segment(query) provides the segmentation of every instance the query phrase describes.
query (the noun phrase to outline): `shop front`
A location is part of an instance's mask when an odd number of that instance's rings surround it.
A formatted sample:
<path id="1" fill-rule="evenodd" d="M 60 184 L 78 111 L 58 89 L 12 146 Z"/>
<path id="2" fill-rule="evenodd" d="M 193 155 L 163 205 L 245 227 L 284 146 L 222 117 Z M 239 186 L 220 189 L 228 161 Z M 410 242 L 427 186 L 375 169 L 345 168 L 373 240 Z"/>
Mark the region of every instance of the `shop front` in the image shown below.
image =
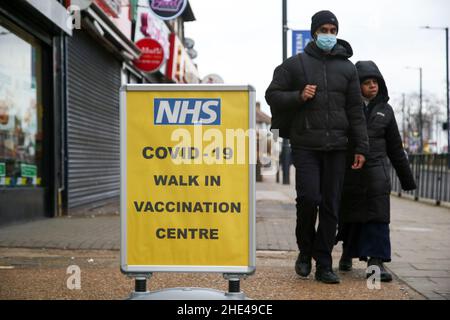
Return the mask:
<path id="1" fill-rule="evenodd" d="M 128 1 L 103 1 L 95 0 L 89 8 L 82 12 L 81 28 L 74 31 L 72 37 L 67 37 L 67 96 L 66 133 L 65 192 L 63 193 L 64 213 L 74 215 L 96 212 L 96 208 L 118 201 L 120 176 L 119 94 L 121 85 L 130 79 L 130 64 L 140 56 L 140 51 L 130 39 L 131 25 L 128 12 L 129 8 Z"/>
<path id="2" fill-rule="evenodd" d="M 58 215 L 58 194 L 60 170 L 60 155 L 57 151 L 60 144 L 61 89 L 59 75 L 60 58 L 59 43 L 64 32 L 70 32 L 59 22 L 64 21 L 66 14 L 64 7 L 56 1 L 52 2 L 52 11 L 47 13 L 32 1 L 11 1 L 0 4 L 0 225 Z"/>

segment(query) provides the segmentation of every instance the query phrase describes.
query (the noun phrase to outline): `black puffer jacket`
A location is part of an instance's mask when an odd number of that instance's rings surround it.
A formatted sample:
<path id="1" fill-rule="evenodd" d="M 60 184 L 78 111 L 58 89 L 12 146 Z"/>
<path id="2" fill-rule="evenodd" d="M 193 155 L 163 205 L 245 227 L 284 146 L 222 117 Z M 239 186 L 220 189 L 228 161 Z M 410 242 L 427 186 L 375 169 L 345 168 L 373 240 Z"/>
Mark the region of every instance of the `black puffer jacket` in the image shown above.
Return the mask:
<path id="1" fill-rule="evenodd" d="M 350 136 L 356 144 L 355 153 L 368 154 L 368 141 L 363 112 L 361 108 L 362 103 L 359 82 L 355 66 L 348 59 L 353 53 L 351 46 L 344 40 L 338 39 L 337 43 L 330 53 L 326 54 L 316 46 L 315 42 L 310 42 L 305 49 L 303 68 L 298 55 L 288 59 L 275 69 L 273 79 L 266 92 L 266 101 L 273 108 L 287 112 L 296 110 L 290 133 L 290 141 L 293 148 L 298 148 L 314 150 L 346 150 Z M 302 101 L 300 95 L 306 83 L 317 85 L 317 90 L 314 98 L 306 102 Z"/>
<path id="2" fill-rule="evenodd" d="M 367 105 L 367 129 L 369 137 L 370 152 L 367 157 L 364 167 L 360 170 L 354 170 L 350 169 L 352 158 L 349 154 L 345 178 L 343 194 L 341 203 L 340 218 L 341 222 L 377 222 L 390 223 L 390 193 L 391 189 L 390 178 L 390 168 L 388 162 L 388 158 L 394 167 L 404 190 L 414 190 L 416 186 L 401 139 L 392 107 L 387 103 L 389 99 L 387 88 L 383 77 L 375 63 L 371 61 L 360 61 L 356 65 L 360 79 L 377 78 L 379 87 L 379 94 Z"/>

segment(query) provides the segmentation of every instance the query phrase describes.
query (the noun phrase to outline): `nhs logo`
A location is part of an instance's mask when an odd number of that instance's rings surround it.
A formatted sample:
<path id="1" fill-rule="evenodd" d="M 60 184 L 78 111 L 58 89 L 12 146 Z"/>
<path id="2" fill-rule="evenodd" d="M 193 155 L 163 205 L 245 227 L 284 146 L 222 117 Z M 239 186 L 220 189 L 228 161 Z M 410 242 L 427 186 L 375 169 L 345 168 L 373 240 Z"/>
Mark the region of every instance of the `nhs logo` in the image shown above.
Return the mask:
<path id="1" fill-rule="evenodd" d="M 184 99 L 172 98 L 166 99 L 154 98 L 154 125 L 192 125 L 196 124 L 211 125 L 221 125 L 221 99 Z"/>

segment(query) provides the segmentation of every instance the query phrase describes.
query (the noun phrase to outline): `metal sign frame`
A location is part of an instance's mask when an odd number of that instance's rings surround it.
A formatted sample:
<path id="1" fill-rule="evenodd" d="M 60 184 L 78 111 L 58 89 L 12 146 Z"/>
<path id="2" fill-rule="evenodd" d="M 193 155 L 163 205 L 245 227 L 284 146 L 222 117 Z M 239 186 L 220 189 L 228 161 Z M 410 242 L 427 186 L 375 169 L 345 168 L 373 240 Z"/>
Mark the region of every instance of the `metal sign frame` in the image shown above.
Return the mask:
<path id="1" fill-rule="evenodd" d="M 248 165 L 249 169 L 248 176 L 249 180 L 248 201 L 248 206 L 249 210 L 248 215 L 249 230 L 248 231 L 249 257 L 247 266 L 204 266 L 182 265 L 127 265 L 127 183 L 127 147 L 126 143 L 127 137 L 127 92 L 146 91 L 171 91 L 175 92 L 210 91 L 217 91 L 221 92 L 226 91 L 248 92 L 249 96 L 249 125 L 248 129 L 255 129 L 255 108 L 256 98 L 255 89 L 249 85 L 213 85 L 201 84 L 189 85 L 167 84 L 128 84 L 121 87 L 120 92 L 120 128 L 121 140 L 120 144 L 121 188 L 120 203 L 121 225 L 121 271 L 126 274 L 133 275 L 138 275 L 147 274 L 155 272 L 206 272 L 230 274 L 243 275 L 249 275 L 255 273 L 256 263 L 256 237 L 255 188 L 256 164 L 250 164 L 250 159 L 256 159 L 256 135 L 250 134 L 248 146 Z"/>

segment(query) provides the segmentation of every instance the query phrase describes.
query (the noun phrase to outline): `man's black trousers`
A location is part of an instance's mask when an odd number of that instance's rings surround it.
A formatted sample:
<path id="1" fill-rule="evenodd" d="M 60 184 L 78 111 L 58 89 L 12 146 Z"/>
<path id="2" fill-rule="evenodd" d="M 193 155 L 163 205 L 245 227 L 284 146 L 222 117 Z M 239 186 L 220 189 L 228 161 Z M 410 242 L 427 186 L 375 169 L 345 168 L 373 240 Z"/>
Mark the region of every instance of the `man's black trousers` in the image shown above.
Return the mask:
<path id="1" fill-rule="evenodd" d="M 331 254 L 335 241 L 338 219 L 338 214 L 343 184 L 346 161 L 346 151 L 316 151 L 292 148 L 293 163 L 296 169 L 296 188 L 297 196 L 296 200 L 297 216 L 296 234 L 297 242 L 301 255 L 312 257 L 319 266 L 327 268 L 332 266 L 332 259 Z M 319 213 L 319 224 L 316 232 L 315 224 L 316 226 L 317 213 Z"/>

